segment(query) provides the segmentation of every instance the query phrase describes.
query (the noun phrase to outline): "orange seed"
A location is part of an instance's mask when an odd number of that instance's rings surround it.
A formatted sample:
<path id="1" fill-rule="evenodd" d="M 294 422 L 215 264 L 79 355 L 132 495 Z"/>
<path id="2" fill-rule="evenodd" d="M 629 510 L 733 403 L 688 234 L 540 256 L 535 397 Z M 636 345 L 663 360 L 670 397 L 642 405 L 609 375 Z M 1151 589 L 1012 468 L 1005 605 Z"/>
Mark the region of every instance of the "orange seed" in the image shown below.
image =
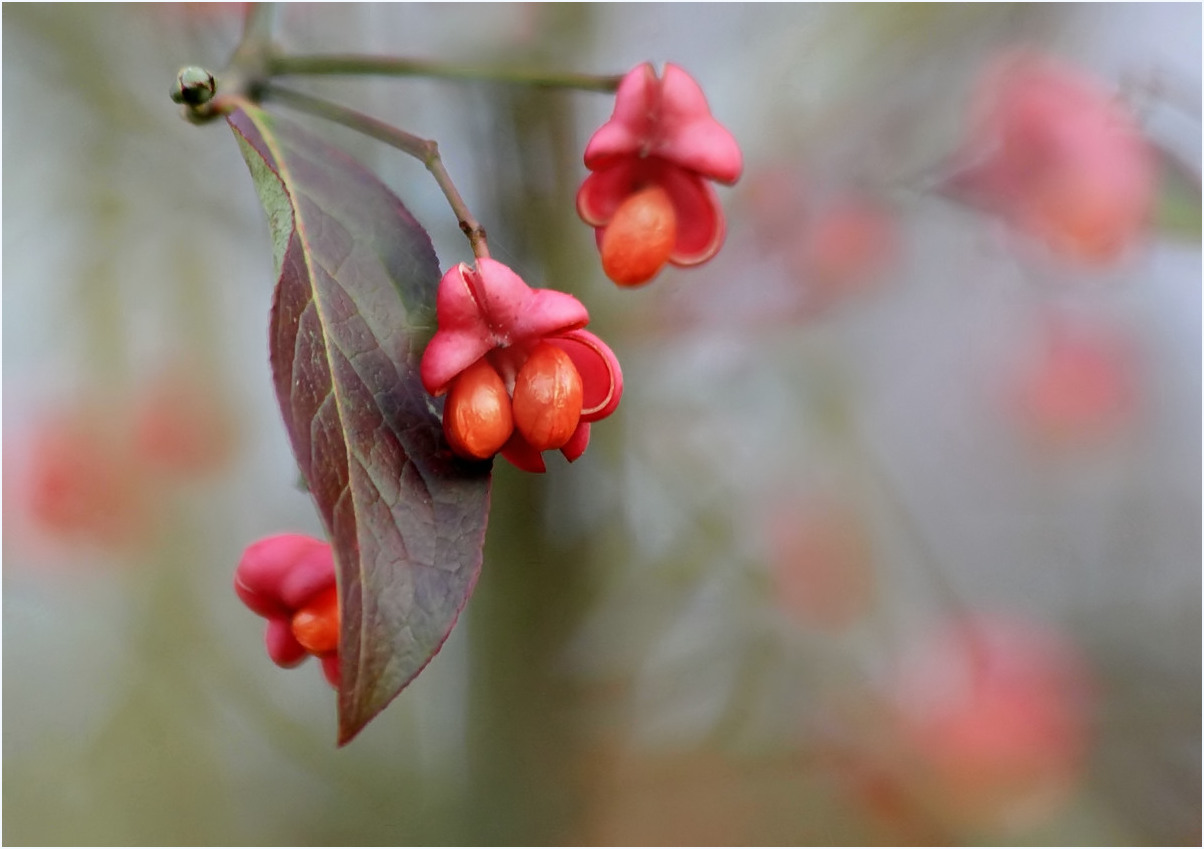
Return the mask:
<path id="1" fill-rule="evenodd" d="M 338 649 L 340 624 L 337 591 L 334 585 L 319 594 L 307 605 L 294 614 L 291 627 L 294 636 L 305 649 L 315 655 L 330 654 Z"/>
<path id="2" fill-rule="evenodd" d="M 508 440 L 513 430 L 513 419 L 510 400 L 504 383 L 494 367 L 482 358 L 460 374 L 450 388 L 444 410 L 443 424 L 445 434 L 452 449 L 460 456 L 476 459 L 488 459 L 495 455 Z"/>
<path id="3" fill-rule="evenodd" d="M 601 258 L 604 271 L 611 280 L 622 286 L 636 286 L 648 282 L 661 270 L 672 252 L 677 236 L 676 216 L 669 194 L 659 186 L 651 186 L 632 194 L 621 203 L 602 235 Z"/>
<path id="4" fill-rule="evenodd" d="M 583 382 L 569 355 L 559 348 L 547 342 L 541 342 L 533 350 L 517 374 L 514 393 L 513 408 L 515 426 L 530 445 L 539 451 L 560 448 L 569 441 L 578 426 L 583 403 Z"/>

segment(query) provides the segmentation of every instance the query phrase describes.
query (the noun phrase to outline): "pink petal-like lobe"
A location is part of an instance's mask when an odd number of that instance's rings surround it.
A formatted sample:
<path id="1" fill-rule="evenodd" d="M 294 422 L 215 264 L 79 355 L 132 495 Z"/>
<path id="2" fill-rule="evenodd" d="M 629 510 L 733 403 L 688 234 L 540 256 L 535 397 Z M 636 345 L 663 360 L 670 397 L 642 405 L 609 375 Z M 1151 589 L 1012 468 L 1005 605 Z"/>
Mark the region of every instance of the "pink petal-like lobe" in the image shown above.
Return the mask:
<path id="1" fill-rule="evenodd" d="M 631 195 L 650 185 L 659 185 L 670 195 L 676 218 L 677 238 L 668 262 L 680 266 L 698 265 L 712 258 L 722 246 L 726 232 L 725 217 L 717 196 L 709 182 L 695 173 L 656 159 L 623 161 L 608 169 L 590 174 L 583 183 L 577 195 L 577 206 L 579 214 L 585 222 L 597 228 L 606 228 L 620 205 Z"/>
<path id="2" fill-rule="evenodd" d="M 277 665 L 287 668 L 295 667 L 305 660 L 308 655 L 307 651 L 296 639 L 292 632 L 290 620 L 285 619 L 271 618 L 268 623 L 265 635 L 265 643 L 268 655 Z"/>
<path id="3" fill-rule="evenodd" d="M 621 398 L 623 387 L 622 371 L 617 358 L 612 351 L 600 338 L 586 330 L 577 330 L 547 340 L 569 355 L 582 378 L 584 390 L 582 421 L 587 422 L 597 421 L 610 415 L 618 405 Z"/>
<path id="4" fill-rule="evenodd" d="M 519 469 L 532 473 L 543 473 L 547 470 L 541 453 L 528 443 L 516 429 L 507 443 L 501 450 L 502 456 Z"/>
<path id="5" fill-rule="evenodd" d="M 712 117 L 706 98 L 697 82 L 678 66 L 667 63 L 662 84 L 661 109 L 659 132 L 660 138 L 655 149 L 655 155 L 721 183 L 732 185 L 738 180 L 743 169 L 742 153 L 733 136 Z"/>
<path id="6" fill-rule="evenodd" d="M 588 310 L 575 298 L 563 292 L 533 289 L 508 267 L 490 258 L 480 258 L 475 267 L 462 263 L 447 271 L 440 283 L 437 298 L 439 328 L 424 352 L 420 367 L 424 388 L 434 396 L 443 394 L 453 379 L 491 350 L 513 346 L 530 346 L 544 336 L 581 327 L 588 323 Z"/>
<path id="7" fill-rule="evenodd" d="M 732 135 L 713 118 L 704 94 L 696 81 L 677 65 L 667 63 L 663 78 L 658 79 L 651 65 L 646 63 L 630 71 L 619 84 L 613 115 L 589 140 L 584 157 L 585 166 L 593 171 L 607 170 L 625 159 L 658 158 L 725 184 L 735 183 L 742 172 L 742 153 Z"/>
<path id="8" fill-rule="evenodd" d="M 588 446 L 590 438 L 590 423 L 582 420 L 573 435 L 570 439 L 560 450 L 569 462 L 573 462 L 581 456 Z"/>
<path id="9" fill-rule="evenodd" d="M 671 197 L 677 217 L 677 238 L 668 262 L 680 266 L 692 266 L 706 262 L 716 254 L 723 244 L 726 232 L 725 217 L 717 196 L 710 183 L 692 173 L 679 169 L 666 169 L 662 176 L 661 184 Z"/>
<path id="10" fill-rule="evenodd" d="M 591 170 L 602 170 L 625 158 L 646 155 L 651 144 L 659 111 L 660 83 L 651 64 L 645 63 L 630 71 L 623 79 L 616 92 L 615 105 L 611 118 L 596 131 L 587 144 L 584 156 L 585 166 Z"/>
<path id="11" fill-rule="evenodd" d="M 576 202 L 578 214 L 588 224 L 595 227 L 603 227 L 609 224 L 619 206 L 630 194 L 655 181 L 649 174 L 649 163 L 636 159 L 625 159 L 611 166 L 588 175 L 578 191 Z"/>
<path id="12" fill-rule="evenodd" d="M 253 612 L 266 617 L 290 615 L 318 592 L 327 588 L 335 581 L 333 557 L 329 543 L 302 534 L 279 534 L 257 541 L 245 550 L 235 574 L 235 591 Z"/>

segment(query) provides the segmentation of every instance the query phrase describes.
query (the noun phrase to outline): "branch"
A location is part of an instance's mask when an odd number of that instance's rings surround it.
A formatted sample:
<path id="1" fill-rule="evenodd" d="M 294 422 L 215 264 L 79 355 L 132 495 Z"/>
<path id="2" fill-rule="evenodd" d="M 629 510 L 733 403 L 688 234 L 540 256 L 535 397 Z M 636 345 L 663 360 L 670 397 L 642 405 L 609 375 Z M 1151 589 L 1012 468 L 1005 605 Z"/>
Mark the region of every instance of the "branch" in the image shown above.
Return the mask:
<path id="1" fill-rule="evenodd" d="M 342 125 L 374 138 L 420 160 L 431 173 L 457 217 L 460 228 L 468 239 L 475 258 L 489 258 L 485 230 L 469 210 L 444 167 L 436 142 L 406 132 L 356 111 L 316 97 L 268 83 L 262 93 L 265 100 L 274 100 L 281 104 Z"/>
<path id="2" fill-rule="evenodd" d="M 573 73 L 548 72 L 534 69 L 477 68 L 447 65 L 420 60 L 368 55 L 332 54 L 328 55 L 272 55 L 267 58 L 266 70 L 269 76 L 300 75 L 359 75 L 418 76 L 456 80 L 471 80 L 552 88 L 565 88 L 606 93 L 616 92 L 622 76 L 603 76 Z"/>

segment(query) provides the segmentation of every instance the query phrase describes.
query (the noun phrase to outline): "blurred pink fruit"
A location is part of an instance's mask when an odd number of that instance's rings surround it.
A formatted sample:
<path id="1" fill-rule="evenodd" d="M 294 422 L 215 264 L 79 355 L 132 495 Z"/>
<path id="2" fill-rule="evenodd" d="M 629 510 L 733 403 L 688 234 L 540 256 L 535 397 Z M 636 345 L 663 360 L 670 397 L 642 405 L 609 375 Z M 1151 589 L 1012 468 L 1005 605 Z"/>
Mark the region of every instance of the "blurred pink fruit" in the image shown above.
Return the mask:
<path id="1" fill-rule="evenodd" d="M 744 200 L 743 217 L 752 231 L 752 237 L 761 249 L 767 251 L 781 251 L 796 241 L 799 225 L 806 215 L 806 203 L 811 194 L 810 187 L 804 178 L 802 168 L 793 162 L 783 162 L 759 169 L 749 174 L 740 197 Z"/>
<path id="2" fill-rule="evenodd" d="M 184 476 L 199 476 L 220 470 L 230 462 L 235 452 L 237 436 L 233 418 L 222 396 L 189 370 L 179 368 L 166 371 L 150 383 L 134 406 L 134 439 L 138 456 L 150 466 L 167 473 Z"/>
<path id="3" fill-rule="evenodd" d="M 1079 781 L 1087 752 L 1089 689 L 1085 664 L 1068 640 L 1050 629 L 1018 618 L 980 617 L 945 624 L 907 652 L 894 680 L 893 701 L 899 733 L 922 796 L 958 823 L 982 827 L 1028 826 L 1050 814 L 1065 802 Z"/>
<path id="4" fill-rule="evenodd" d="M 830 305 L 871 287 L 889 267 L 898 254 L 897 224 L 889 212 L 870 199 L 849 195 L 828 201 L 815 209 L 802 233 L 801 243 L 792 256 L 794 269 L 807 283 L 821 306 Z"/>
<path id="5" fill-rule="evenodd" d="M 779 509 L 772 517 L 767 530 L 775 598 L 780 608 L 792 619 L 802 625 L 830 630 L 843 628 L 865 613 L 873 594 L 873 570 L 869 544 L 858 516 L 844 507 L 826 501 L 812 500 L 790 504 Z"/>
<path id="6" fill-rule="evenodd" d="M 1138 373 L 1133 345 L 1117 331 L 1108 327 L 1055 318 L 1048 321 L 1037 349 L 1015 378 L 1015 403 L 1020 422 L 1037 442 L 1045 447 L 1060 448 L 1075 444 L 1090 444 L 1116 436 L 1134 419 L 1139 396 Z"/>
<path id="7" fill-rule="evenodd" d="M 968 137 L 957 159 L 957 173 L 951 182 L 954 193 L 1005 218 L 1018 229 L 1045 242 L 1055 253 L 1090 265 L 1111 262 L 1139 240 L 1150 213 L 1154 189 L 1155 165 L 1153 155 L 1132 115 L 1091 77 L 1050 57 L 1024 52 L 1006 56 L 989 67 L 975 93 Z"/>
<path id="8" fill-rule="evenodd" d="M 19 482 L 15 494 L 33 528 L 62 542 L 92 544 L 111 549 L 129 549 L 147 541 L 153 527 L 150 493 L 121 435 L 115 433 L 98 409 L 80 407 L 38 421 L 23 456 L 17 460 Z"/>

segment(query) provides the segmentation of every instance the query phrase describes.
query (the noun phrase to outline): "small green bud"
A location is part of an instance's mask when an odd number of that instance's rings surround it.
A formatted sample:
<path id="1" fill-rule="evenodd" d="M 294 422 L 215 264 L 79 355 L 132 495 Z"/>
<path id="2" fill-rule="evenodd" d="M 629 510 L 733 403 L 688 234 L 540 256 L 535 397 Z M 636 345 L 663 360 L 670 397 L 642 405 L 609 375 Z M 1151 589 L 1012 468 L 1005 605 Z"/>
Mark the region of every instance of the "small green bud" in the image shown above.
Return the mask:
<path id="1" fill-rule="evenodd" d="M 170 94 L 171 98 L 174 102 L 190 106 L 199 106 L 211 100 L 216 90 L 216 84 L 213 75 L 204 69 L 196 66 L 188 66 L 180 70 Z"/>

